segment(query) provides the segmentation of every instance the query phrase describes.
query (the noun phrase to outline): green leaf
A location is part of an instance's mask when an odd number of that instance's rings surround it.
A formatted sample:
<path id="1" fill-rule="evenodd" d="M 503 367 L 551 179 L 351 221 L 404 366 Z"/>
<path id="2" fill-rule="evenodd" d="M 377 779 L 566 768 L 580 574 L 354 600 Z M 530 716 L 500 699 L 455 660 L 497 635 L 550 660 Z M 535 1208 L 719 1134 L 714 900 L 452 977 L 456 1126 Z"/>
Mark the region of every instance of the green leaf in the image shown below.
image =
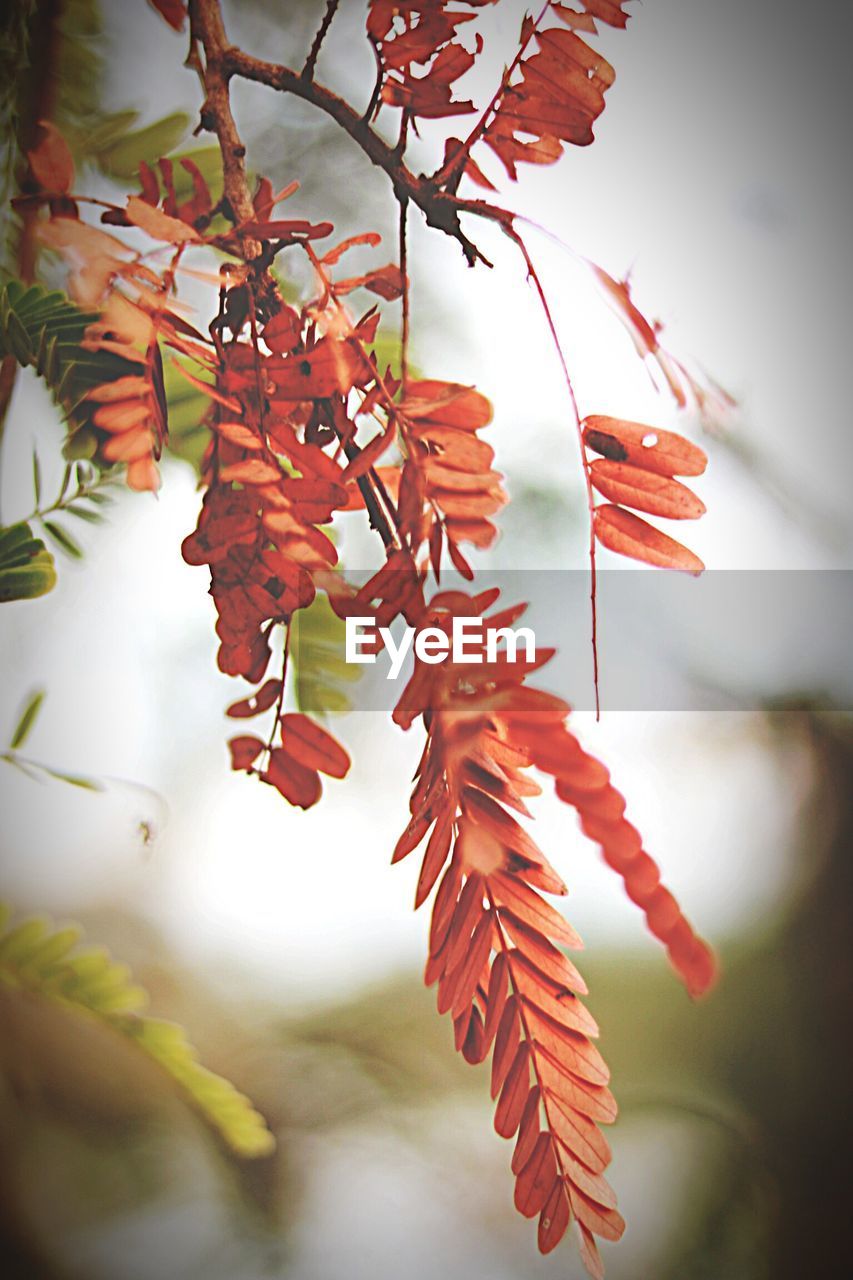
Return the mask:
<path id="1" fill-rule="evenodd" d="M 189 462 L 198 473 L 210 436 L 210 430 L 203 422 L 212 402 L 209 397 L 182 377 L 174 363 L 168 362 L 164 372 L 164 384 L 168 409 L 169 432 L 168 447 L 171 453 Z M 206 381 L 210 377 L 193 369 L 194 375 Z"/>
<path id="2" fill-rule="evenodd" d="M 86 352 L 81 346 L 87 326 L 96 320 L 97 316 L 78 307 L 60 291 L 49 291 L 40 285 L 27 286 L 13 279 L 0 289 L 0 357 L 12 354 L 23 367 L 32 367 L 46 383 L 68 421 L 69 433 L 65 454 L 77 458 L 91 456 L 98 443 L 92 424 L 92 416 L 97 406 L 87 399 L 88 392 L 98 385 L 138 371 L 138 366 L 108 351 Z"/>
<path id="3" fill-rule="evenodd" d="M 46 594 L 56 585 L 56 573 L 53 558 L 40 539 L 35 538 L 28 524 L 21 522 L 16 525 L 0 529 L 0 603 L 33 598 Z"/>
<path id="4" fill-rule="evenodd" d="M 79 788 L 95 792 L 99 792 L 104 790 L 103 784 L 95 779 L 82 775 L 78 775 L 56 770 L 43 765 L 37 766 L 45 773 L 54 779 Z"/>
<path id="5" fill-rule="evenodd" d="M 33 475 L 33 483 L 35 502 L 35 506 L 38 507 L 41 501 L 41 472 L 39 459 L 36 451 L 34 448 L 32 457 Z"/>
<path id="6" fill-rule="evenodd" d="M 95 157 L 100 168 L 107 176 L 123 179 L 131 179 L 136 177 L 141 162 L 152 164 L 173 150 L 187 134 L 191 125 L 190 117 L 182 112 L 177 112 L 140 129 L 126 133 L 100 147 Z"/>
<path id="7" fill-rule="evenodd" d="M 55 542 L 66 554 L 75 559 L 83 559 L 83 550 L 70 534 L 54 522 L 43 518 L 41 523 Z"/>
<path id="8" fill-rule="evenodd" d="M 128 967 L 114 962 L 105 948 L 78 948 L 80 932 L 74 925 L 57 931 L 47 919 L 31 918 L 9 928 L 9 910 L 0 902 L 0 984 L 58 1004 L 84 1018 L 93 1018 L 126 1038 L 162 1069 L 234 1153 L 246 1159 L 270 1155 L 276 1143 L 262 1116 L 230 1082 L 201 1065 L 181 1026 L 145 1015 L 141 1012 L 147 1003 L 146 991 L 134 983 Z"/>
<path id="9" fill-rule="evenodd" d="M 95 157 L 102 151 L 107 151 L 129 133 L 138 119 L 139 114 L 137 110 L 128 109 L 109 114 L 103 118 L 100 124 L 83 137 L 71 139 L 76 145 L 74 149 L 76 154 Z"/>
<path id="10" fill-rule="evenodd" d="M 294 615 L 291 642 L 291 659 L 295 673 L 294 683 L 297 706 L 301 711 L 322 717 L 345 713 L 353 708 L 346 693 L 340 686 L 358 681 L 362 674 L 361 668 L 345 662 L 345 623 L 334 612 L 325 595 L 318 595 L 310 606 Z"/>
<path id="11" fill-rule="evenodd" d="M 65 506 L 64 509 L 67 513 L 85 522 L 92 524 L 102 524 L 105 518 L 100 512 L 91 510 L 79 504 Z"/>
<path id="12" fill-rule="evenodd" d="M 11 750 L 16 750 L 24 744 L 35 722 L 45 697 L 45 690 L 37 690 L 31 696 L 25 706 L 19 719 L 9 744 Z"/>

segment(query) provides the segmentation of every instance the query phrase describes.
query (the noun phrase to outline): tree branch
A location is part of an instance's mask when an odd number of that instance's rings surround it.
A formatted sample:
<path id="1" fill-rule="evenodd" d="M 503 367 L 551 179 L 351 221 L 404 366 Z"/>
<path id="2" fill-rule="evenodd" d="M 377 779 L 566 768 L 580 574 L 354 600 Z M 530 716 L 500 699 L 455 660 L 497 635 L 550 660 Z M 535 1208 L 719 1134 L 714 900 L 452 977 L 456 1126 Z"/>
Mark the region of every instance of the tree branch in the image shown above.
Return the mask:
<path id="1" fill-rule="evenodd" d="M 323 19 L 314 39 L 305 64 L 302 71 L 302 75 L 306 80 L 312 81 L 317 59 L 324 40 L 338 9 L 340 0 L 327 0 L 326 10 Z"/>
<path id="2" fill-rule="evenodd" d="M 235 75 L 301 98 L 331 117 L 352 138 L 371 161 L 388 175 L 398 200 L 411 200 L 422 212 L 427 224 L 449 235 L 459 243 L 470 266 L 479 261 L 492 265 L 464 233 L 459 222 L 459 212 L 475 212 L 493 221 L 505 222 L 511 215 L 481 201 L 459 201 L 455 196 L 437 188 L 428 178 L 414 175 L 404 163 L 396 147 L 389 146 L 347 102 L 332 91 L 285 66 L 267 62 L 226 44 L 218 48 L 219 65 L 225 80 Z M 194 0 L 195 6 L 205 8 L 215 5 L 215 0 Z"/>
<path id="3" fill-rule="evenodd" d="M 204 50 L 204 67 L 191 50 L 190 61 L 196 67 L 206 96 L 201 111 L 201 126 L 217 136 L 222 157 L 225 195 L 236 223 L 253 221 L 255 213 L 245 168 L 245 148 L 239 135 L 230 105 L 229 85 L 231 74 L 227 56 L 230 49 L 224 28 L 219 0 L 190 0 L 189 7 L 191 39 Z M 261 246 L 256 240 L 244 239 L 243 244 L 247 257 L 252 260 L 261 254 Z"/>

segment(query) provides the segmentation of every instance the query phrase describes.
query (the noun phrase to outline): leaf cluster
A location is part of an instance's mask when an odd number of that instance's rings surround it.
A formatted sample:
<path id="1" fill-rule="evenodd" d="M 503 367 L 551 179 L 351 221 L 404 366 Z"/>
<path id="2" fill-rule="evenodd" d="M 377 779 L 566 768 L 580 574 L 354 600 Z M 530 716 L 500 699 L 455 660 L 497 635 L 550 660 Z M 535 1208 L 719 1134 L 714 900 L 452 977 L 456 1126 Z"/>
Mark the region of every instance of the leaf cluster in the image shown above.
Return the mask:
<path id="1" fill-rule="evenodd" d="M 143 1014 L 148 998 L 125 965 L 115 962 L 104 948 L 80 946 L 81 932 L 75 925 L 57 929 L 48 920 L 35 917 L 12 923 L 9 908 L 0 903 L 0 986 L 60 1005 L 83 1018 L 94 1019 L 132 1043 L 163 1070 L 234 1154 L 247 1159 L 270 1155 L 275 1141 L 264 1121 L 247 1098 L 228 1081 L 201 1065 L 181 1026 Z"/>

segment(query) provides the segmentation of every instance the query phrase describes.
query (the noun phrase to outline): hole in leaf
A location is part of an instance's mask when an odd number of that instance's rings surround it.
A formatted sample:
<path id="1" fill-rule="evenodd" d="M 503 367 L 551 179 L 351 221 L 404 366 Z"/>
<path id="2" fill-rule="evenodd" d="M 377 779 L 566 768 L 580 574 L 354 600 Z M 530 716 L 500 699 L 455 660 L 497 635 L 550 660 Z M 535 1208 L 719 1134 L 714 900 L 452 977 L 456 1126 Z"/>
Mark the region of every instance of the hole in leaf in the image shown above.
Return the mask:
<path id="1" fill-rule="evenodd" d="M 658 444 L 658 436 L 654 432 L 650 432 L 643 437 L 641 443 L 644 448 L 651 448 Z"/>

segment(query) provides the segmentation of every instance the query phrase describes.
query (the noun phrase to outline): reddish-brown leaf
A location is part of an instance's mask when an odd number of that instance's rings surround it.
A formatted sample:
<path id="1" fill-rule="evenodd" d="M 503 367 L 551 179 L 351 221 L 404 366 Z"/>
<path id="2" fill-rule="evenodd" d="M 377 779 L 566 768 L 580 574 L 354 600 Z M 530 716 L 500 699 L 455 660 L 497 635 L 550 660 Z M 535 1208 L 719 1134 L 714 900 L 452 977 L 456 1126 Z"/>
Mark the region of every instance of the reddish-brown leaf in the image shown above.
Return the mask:
<path id="1" fill-rule="evenodd" d="M 529 1092 L 520 1123 L 518 1133 L 511 1163 L 511 1169 L 514 1174 L 518 1175 L 527 1163 L 533 1151 L 540 1133 L 539 1121 L 540 1101 L 540 1091 L 538 1085 L 533 1085 Z"/>
<path id="2" fill-rule="evenodd" d="M 438 819 L 427 844 L 416 891 L 415 910 L 425 901 L 432 889 L 447 859 L 452 839 L 452 821 L 450 811 L 445 809 Z"/>
<path id="3" fill-rule="evenodd" d="M 533 965 L 556 984 L 570 989 L 579 994 L 588 994 L 588 989 L 582 977 L 574 965 L 538 930 L 525 923 L 508 910 L 502 910 L 501 915 L 502 925 L 512 937 L 518 949 L 527 959 Z"/>
<path id="4" fill-rule="evenodd" d="M 525 1217 L 532 1217 L 541 1212 L 550 1197 L 553 1188 L 558 1179 L 558 1174 L 552 1137 L 548 1132 L 539 1134 L 529 1159 L 517 1177 L 514 1195 L 515 1208 Z"/>
<path id="5" fill-rule="evenodd" d="M 149 0 L 152 5 L 173 29 L 179 32 L 183 30 L 187 12 L 185 3 L 181 0 Z"/>
<path id="6" fill-rule="evenodd" d="M 299 713 L 288 713 L 281 718 L 282 741 L 289 753 L 295 756 L 307 767 L 336 778 L 344 778 L 350 766 L 350 756 L 331 734 L 306 715 Z"/>
<path id="7" fill-rule="evenodd" d="M 61 133 L 50 121 L 39 121 L 37 146 L 28 153 L 29 166 L 41 189 L 52 194 L 64 194 L 72 189 L 74 182 L 74 165 L 70 150 Z"/>
<path id="8" fill-rule="evenodd" d="M 508 962 L 505 951 L 500 951 L 494 958 L 491 969 L 486 1002 L 487 1006 L 486 1011 L 485 1032 L 486 1042 L 490 1045 L 497 1032 L 504 1010 L 508 992 L 509 982 Z"/>
<path id="9" fill-rule="evenodd" d="M 538 1246 L 541 1253 L 548 1254 L 554 1249 L 564 1236 L 571 1219 L 571 1213 L 568 1192 L 562 1179 L 558 1179 L 554 1184 L 547 1202 L 541 1212 L 538 1228 Z"/>
<path id="10" fill-rule="evenodd" d="M 603 545 L 616 553 L 659 567 L 682 570 L 698 576 L 704 569 L 704 563 L 690 550 L 623 508 L 612 506 L 598 506 L 595 511 L 594 523 L 596 536 Z"/>
<path id="11" fill-rule="evenodd" d="M 523 996 L 570 1030 L 592 1037 L 598 1037 L 598 1027 L 592 1016 L 577 996 L 572 992 L 548 980 L 545 975 L 520 952 L 514 949 L 511 953 L 513 981 Z"/>
<path id="12" fill-rule="evenodd" d="M 226 715 L 232 718 L 248 718 L 262 713 L 272 707 L 281 693 L 282 683 L 280 679 L 271 679 L 266 682 L 248 698 L 240 700 L 230 705 L 226 710 Z"/>
<path id="13" fill-rule="evenodd" d="M 604 1280 L 605 1273 L 602 1261 L 593 1235 L 584 1224 L 579 1222 L 578 1224 L 581 1236 L 580 1249 L 580 1255 L 586 1269 L 592 1280 Z"/>
<path id="14" fill-rule="evenodd" d="M 153 207 L 139 196 L 131 195 L 128 199 L 125 212 L 130 222 L 143 230 L 154 239 L 176 245 L 188 242 L 198 242 L 200 238 L 195 229 L 186 223 L 165 213 L 158 208 Z"/>
<path id="15" fill-rule="evenodd" d="M 596 1235 L 612 1242 L 618 1241 L 624 1232 L 625 1222 L 617 1210 L 600 1206 L 586 1196 L 577 1188 L 569 1183 L 569 1198 L 574 1215 L 579 1222 Z"/>
<path id="16" fill-rule="evenodd" d="M 472 1003 L 480 977 L 486 965 L 491 948 L 493 919 L 492 913 L 487 911 L 481 917 L 470 940 L 468 952 L 453 974 L 454 992 L 452 1003 L 452 1012 L 457 1015 Z"/>
<path id="17" fill-rule="evenodd" d="M 484 1060 L 488 1050 L 484 1034 L 484 1026 L 482 1018 L 475 1006 L 471 1011 L 468 1029 L 461 1051 L 466 1061 L 473 1065 L 479 1064 Z"/>
<path id="18" fill-rule="evenodd" d="M 615 1121 L 618 1111 L 614 1097 L 606 1086 L 596 1086 L 573 1075 L 566 1069 L 565 1064 L 557 1061 L 542 1046 L 537 1046 L 536 1058 L 538 1075 L 543 1088 L 567 1106 L 600 1124 L 608 1124 Z"/>
<path id="19" fill-rule="evenodd" d="M 319 776 L 317 772 L 304 766 L 281 748 L 272 751 L 266 771 L 261 776 L 264 781 L 272 785 L 293 805 L 306 809 L 312 806 L 319 800 L 322 790 Z"/>
<path id="20" fill-rule="evenodd" d="M 516 997 L 511 995 L 506 1001 L 498 1028 L 492 1057 L 491 1094 L 492 1098 L 496 1098 L 503 1085 L 516 1054 L 521 1036 L 521 1024 Z"/>
<path id="21" fill-rule="evenodd" d="M 525 1020 L 531 1037 L 575 1075 L 596 1085 L 606 1085 L 610 1077 L 609 1068 L 595 1045 L 584 1035 L 571 1030 L 555 1019 L 551 1018 L 531 1002 L 525 1002 Z"/>
<path id="22" fill-rule="evenodd" d="M 706 511 L 704 503 L 688 488 L 676 480 L 634 465 L 598 459 L 590 466 L 590 476 L 593 486 L 610 502 L 671 519 L 693 519 L 701 517 Z"/>
<path id="23" fill-rule="evenodd" d="M 624 462 L 664 476 L 697 476 L 703 473 L 707 465 L 707 456 L 703 450 L 679 434 L 662 430 L 642 423 L 600 415 L 590 415 L 583 420 L 584 442 L 589 448 L 615 462 Z"/>
<path id="24" fill-rule="evenodd" d="M 231 768 L 238 771 L 247 770 L 254 762 L 264 748 L 264 742 L 252 736 L 245 735 L 231 738 L 228 744 L 231 755 Z"/>
<path id="25" fill-rule="evenodd" d="M 496 1132 L 501 1136 L 508 1138 L 513 1136 L 519 1126 L 529 1092 L 530 1049 L 524 1040 L 519 1047 L 502 1089 L 495 1112 L 494 1125 Z"/>
<path id="26" fill-rule="evenodd" d="M 274 484 L 282 479 L 282 471 L 278 465 L 258 458 L 250 458 L 230 464 L 222 469 L 219 478 L 224 483 L 235 482 L 245 485 L 261 485 Z"/>
<path id="27" fill-rule="evenodd" d="M 491 880 L 498 909 L 506 908 L 512 911 L 516 917 L 538 931 L 572 949 L 583 949 L 583 944 L 578 934 L 559 912 L 517 877 L 497 872 Z"/>
<path id="28" fill-rule="evenodd" d="M 601 1174 L 611 1161 L 610 1147 L 600 1129 L 586 1116 L 560 1101 L 557 1097 L 550 1095 L 547 1101 L 547 1113 L 550 1126 L 563 1145 L 572 1154 L 594 1173 Z"/>
<path id="29" fill-rule="evenodd" d="M 560 1154 L 560 1162 L 565 1173 L 572 1183 L 590 1199 L 596 1203 L 606 1208 L 615 1208 L 617 1203 L 615 1193 L 602 1175 L 594 1174 L 564 1148 Z"/>

